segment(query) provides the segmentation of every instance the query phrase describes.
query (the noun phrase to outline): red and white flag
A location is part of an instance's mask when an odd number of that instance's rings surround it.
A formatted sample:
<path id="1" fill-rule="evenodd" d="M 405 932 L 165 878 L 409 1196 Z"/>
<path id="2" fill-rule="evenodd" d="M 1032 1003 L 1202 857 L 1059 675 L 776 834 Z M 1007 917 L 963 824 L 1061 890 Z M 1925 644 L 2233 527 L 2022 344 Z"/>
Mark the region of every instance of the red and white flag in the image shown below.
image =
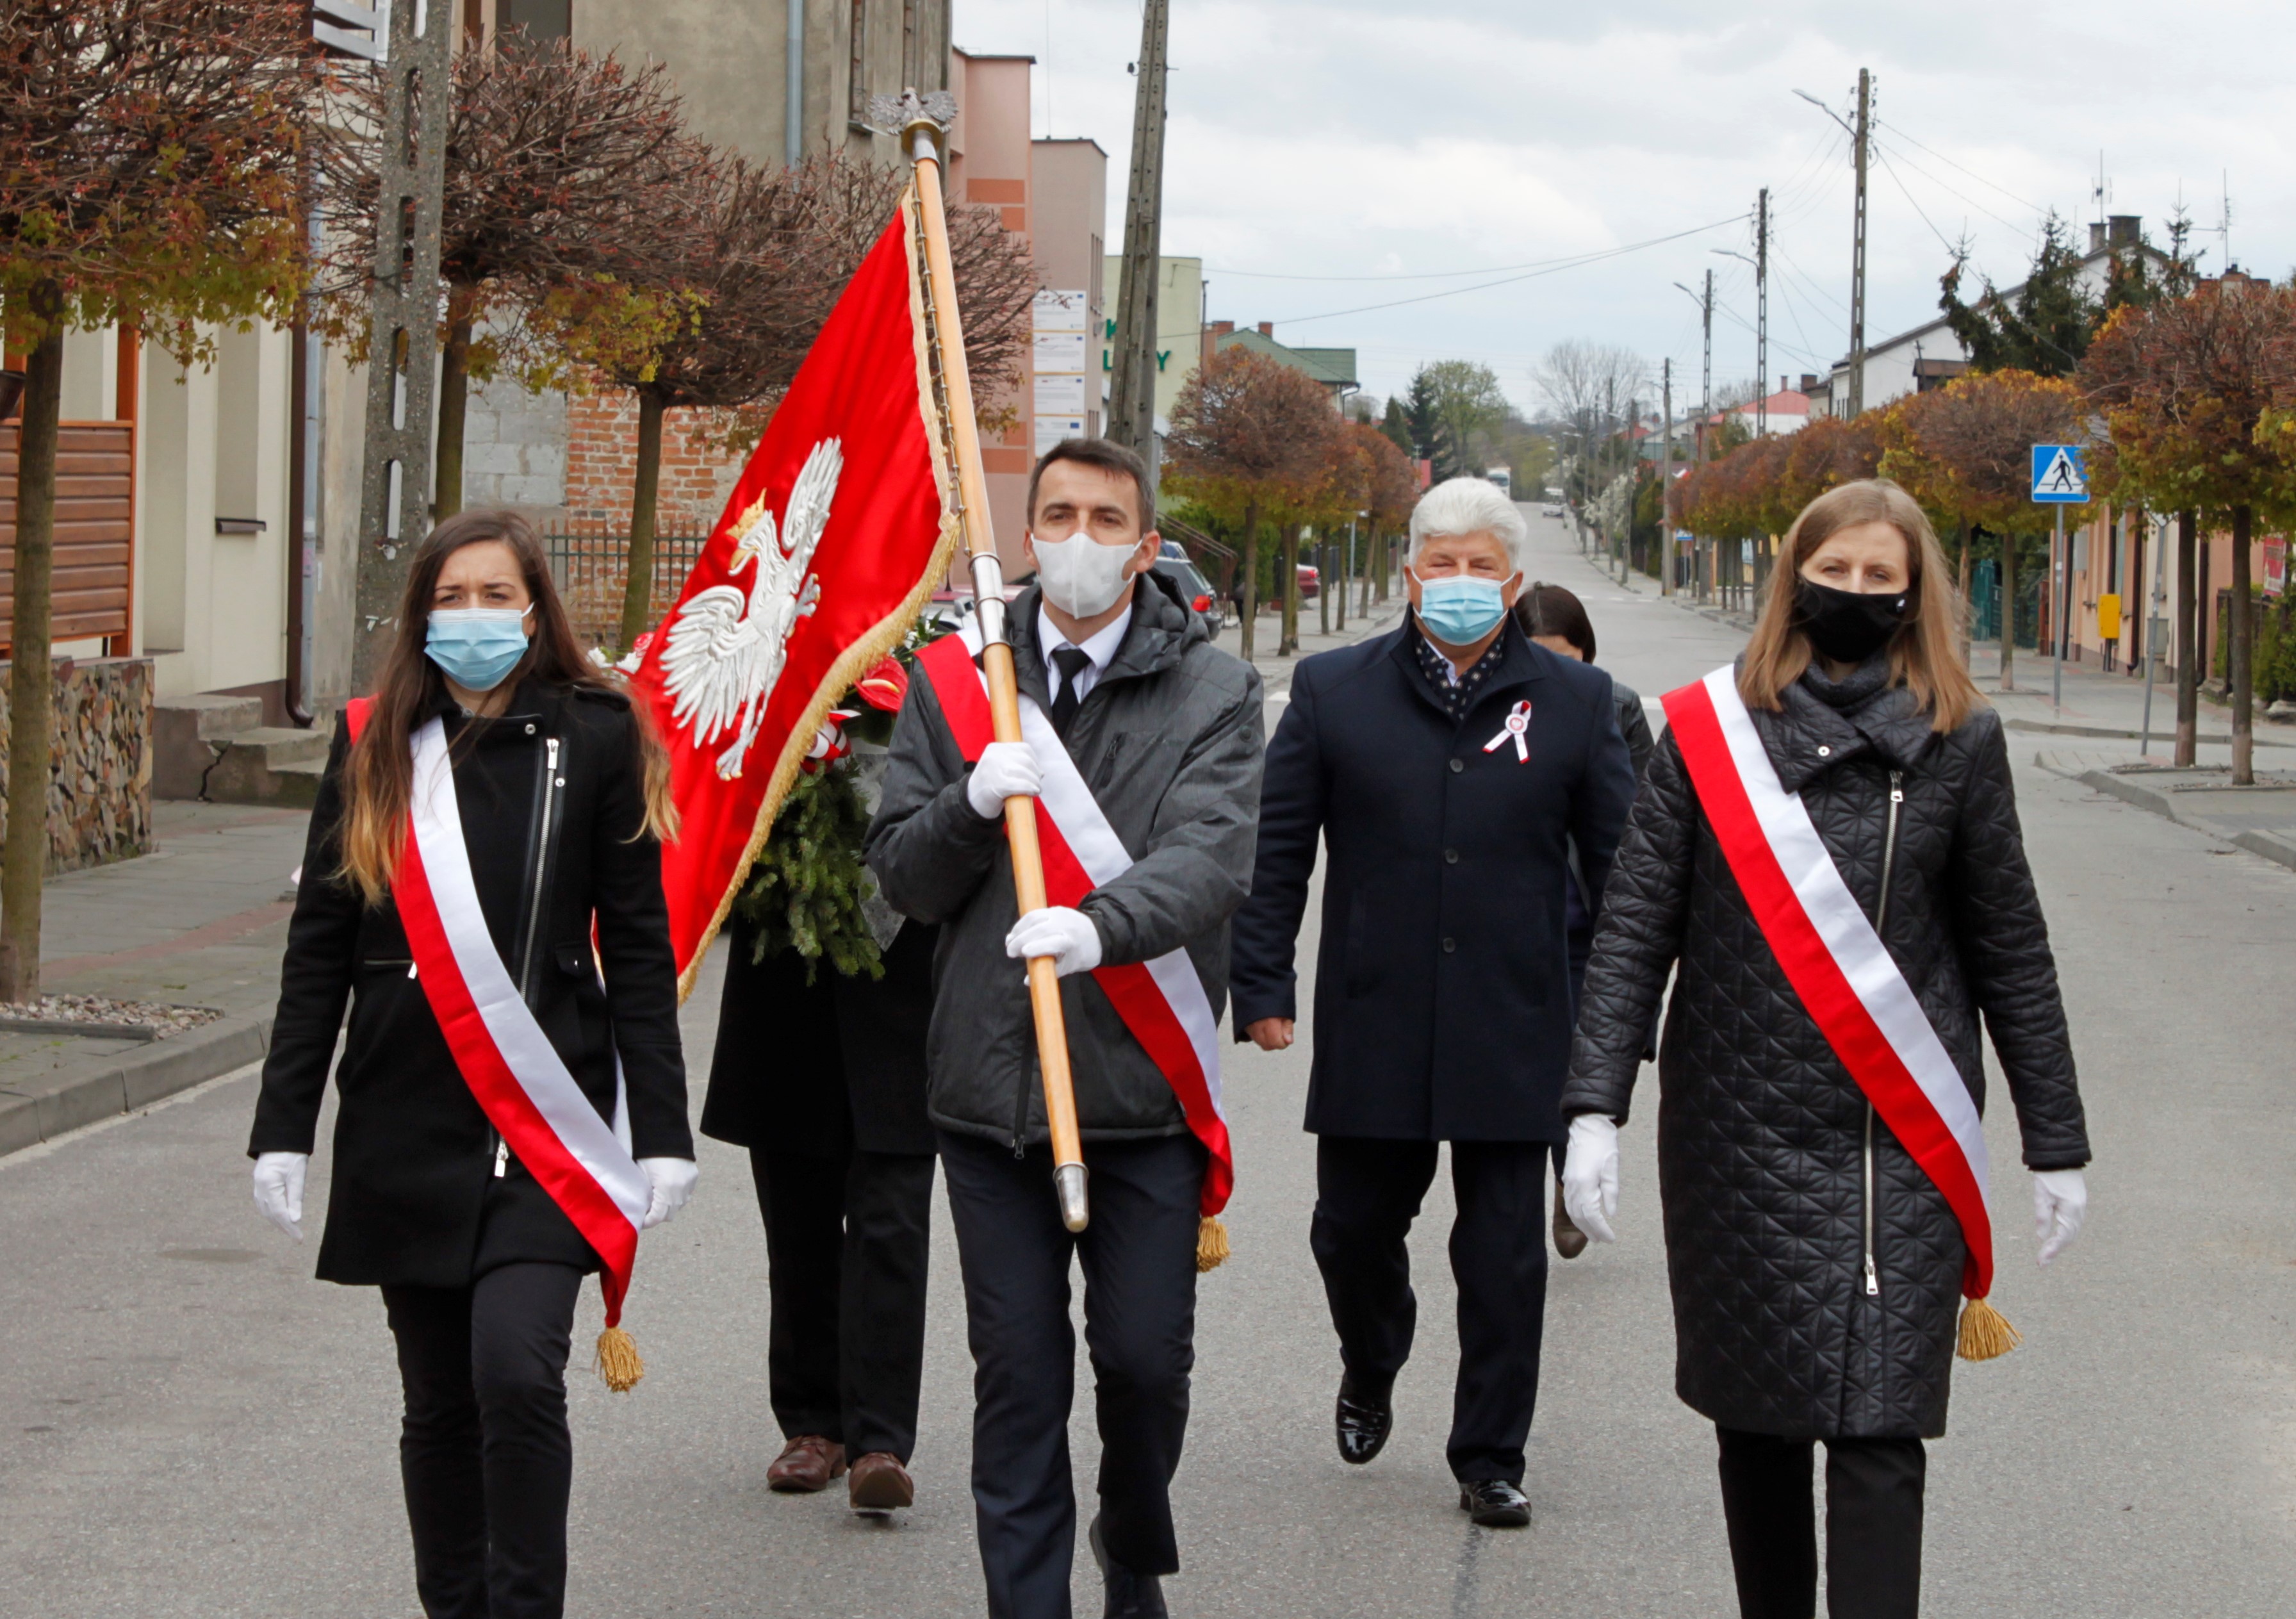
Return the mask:
<path id="1" fill-rule="evenodd" d="M 691 990 L 701 959 L 767 836 L 787 790 L 835 703 L 899 644 L 947 572 L 958 532 L 931 379 L 913 191 L 844 291 L 767 427 L 670 613 L 639 643 L 632 689 L 649 708 L 668 748 L 681 833 L 663 851 L 663 876 L 682 994 Z"/>
<path id="2" fill-rule="evenodd" d="M 1221 1104 L 1218 1021 L 1193 964 L 1184 947 L 1144 962 L 1100 966 L 1091 975 L 1175 1092 L 1191 1131 L 1208 1150 L 1209 1163 L 1200 1198 L 1200 1214 L 1208 1220 L 1222 1212 L 1234 1188 L 1234 1156 Z M 1046 713 L 1025 692 L 1020 697 L 1022 734 L 1042 771 L 1037 815 L 1047 900 L 1052 906 L 1075 908 L 1091 891 L 1117 878 L 1134 863 Z M 933 642 L 918 655 L 918 667 L 930 680 L 961 755 L 972 763 L 996 738 L 985 679 L 974 662 L 982 646 L 976 623 Z"/>
<path id="3" fill-rule="evenodd" d="M 1987 1200 L 1988 1159 L 1979 1112 L 1958 1068 L 1821 840 L 1799 794 L 1784 791 L 1737 688 L 1734 670 L 1726 667 L 1663 697 L 1664 709 L 1707 819 L 1761 931 L 1801 1002 L 1881 1118 L 1945 1196 L 1961 1228 L 1966 1250 L 1962 1292 L 1974 1301 L 1989 1294 L 1993 1271 L 1992 1237 Z"/>

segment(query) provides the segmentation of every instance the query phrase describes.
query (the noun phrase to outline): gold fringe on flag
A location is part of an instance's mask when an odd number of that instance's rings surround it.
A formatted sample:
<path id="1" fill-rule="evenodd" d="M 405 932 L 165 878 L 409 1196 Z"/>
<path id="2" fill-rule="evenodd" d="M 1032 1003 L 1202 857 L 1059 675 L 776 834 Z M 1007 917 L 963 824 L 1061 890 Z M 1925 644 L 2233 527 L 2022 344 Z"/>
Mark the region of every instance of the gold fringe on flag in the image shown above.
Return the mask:
<path id="1" fill-rule="evenodd" d="M 1226 1229 L 1223 1221 L 1214 1216 L 1201 1216 L 1200 1220 L 1196 1256 L 1196 1270 L 1201 1274 L 1212 1270 L 1229 1258 L 1232 1251 Z"/>
<path id="2" fill-rule="evenodd" d="M 609 1388 L 617 1393 L 626 1393 L 634 1388 L 644 1375 L 644 1367 L 630 1335 L 619 1326 L 603 1330 L 596 1345 L 594 1369 Z"/>
<path id="3" fill-rule="evenodd" d="M 1968 1301 L 1959 1318 L 1957 1352 L 1959 1358 L 1978 1362 L 1998 1358 L 2018 1347 L 2022 1338 L 2011 1323 L 1983 1297 Z"/>

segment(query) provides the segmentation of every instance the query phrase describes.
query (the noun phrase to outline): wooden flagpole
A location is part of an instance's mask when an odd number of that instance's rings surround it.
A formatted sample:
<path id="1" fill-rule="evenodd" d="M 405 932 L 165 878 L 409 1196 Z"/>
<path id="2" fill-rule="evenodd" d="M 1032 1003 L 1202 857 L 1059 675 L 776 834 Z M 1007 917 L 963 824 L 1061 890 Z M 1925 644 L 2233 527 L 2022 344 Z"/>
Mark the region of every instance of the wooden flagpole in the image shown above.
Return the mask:
<path id="1" fill-rule="evenodd" d="M 1002 571 L 994 538 L 959 313 L 942 189 L 941 139 L 954 105 L 944 93 L 925 99 L 910 91 L 893 108 L 873 107 L 881 127 L 895 121 L 883 114 L 896 111 L 902 139 L 913 160 L 927 268 L 929 337 L 940 386 L 943 423 L 956 468 L 958 512 L 971 572 L 995 738 L 1002 744 L 1023 740 L 1013 658 L 1005 629 Z M 1035 956 L 1026 963 L 1057 1191 L 1063 1223 L 1072 1233 L 1086 1227 L 1089 1207 L 1061 997 L 1053 957 Z M 1046 908 L 1046 897 L 1033 797 L 1014 796 L 1004 805 L 1019 911 L 1023 914 Z"/>

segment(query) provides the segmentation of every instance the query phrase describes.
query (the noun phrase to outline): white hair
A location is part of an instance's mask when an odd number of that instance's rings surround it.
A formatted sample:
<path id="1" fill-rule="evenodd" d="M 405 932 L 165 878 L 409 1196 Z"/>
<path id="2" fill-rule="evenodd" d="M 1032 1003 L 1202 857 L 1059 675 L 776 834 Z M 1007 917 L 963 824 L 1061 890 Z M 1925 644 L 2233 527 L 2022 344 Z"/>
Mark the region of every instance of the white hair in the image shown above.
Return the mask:
<path id="1" fill-rule="evenodd" d="M 1416 562 L 1429 538 L 1439 537 L 1457 538 L 1488 532 L 1505 547 L 1511 566 L 1520 571 L 1528 527 L 1509 494 L 1486 479 L 1461 476 L 1433 486 L 1416 504 L 1409 522 L 1409 561 Z"/>

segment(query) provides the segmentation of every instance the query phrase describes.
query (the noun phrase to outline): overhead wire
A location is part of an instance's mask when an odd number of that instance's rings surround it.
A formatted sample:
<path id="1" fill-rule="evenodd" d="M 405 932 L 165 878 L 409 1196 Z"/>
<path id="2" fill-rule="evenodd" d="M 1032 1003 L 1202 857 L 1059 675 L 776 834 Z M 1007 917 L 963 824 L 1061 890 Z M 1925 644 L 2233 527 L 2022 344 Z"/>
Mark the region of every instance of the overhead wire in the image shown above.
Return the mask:
<path id="1" fill-rule="evenodd" d="M 1283 317 L 1275 324 L 1294 325 L 1419 303 L 1513 284 L 1616 258 L 1738 223 L 1751 217 L 1742 213 L 1669 234 L 1558 261 L 1525 273 L 1464 287 L 1447 289 L 1401 300 L 1299 316 Z"/>
<path id="2" fill-rule="evenodd" d="M 1961 246 L 1948 239 L 1923 209 L 1891 163 L 1886 152 L 1876 146 L 1874 150 L 1882 165 L 1916 213 L 1937 237 L 1949 254 L 1958 256 L 1964 251 Z"/>
<path id="3" fill-rule="evenodd" d="M 1908 168 L 1944 191 L 2010 229 L 2029 234 L 2034 227 L 2032 223 L 2010 220 L 1923 168 L 1910 157 L 1900 152 L 1898 157 Z M 1878 154 L 1885 150 L 1877 144 L 1873 148 Z"/>
<path id="4" fill-rule="evenodd" d="M 2047 211 L 1922 142 L 1899 127 L 1887 123 L 1876 117 L 1873 121 L 1874 128 L 1889 128 L 1891 133 L 1933 157 L 1992 189 L 2038 216 Z"/>

